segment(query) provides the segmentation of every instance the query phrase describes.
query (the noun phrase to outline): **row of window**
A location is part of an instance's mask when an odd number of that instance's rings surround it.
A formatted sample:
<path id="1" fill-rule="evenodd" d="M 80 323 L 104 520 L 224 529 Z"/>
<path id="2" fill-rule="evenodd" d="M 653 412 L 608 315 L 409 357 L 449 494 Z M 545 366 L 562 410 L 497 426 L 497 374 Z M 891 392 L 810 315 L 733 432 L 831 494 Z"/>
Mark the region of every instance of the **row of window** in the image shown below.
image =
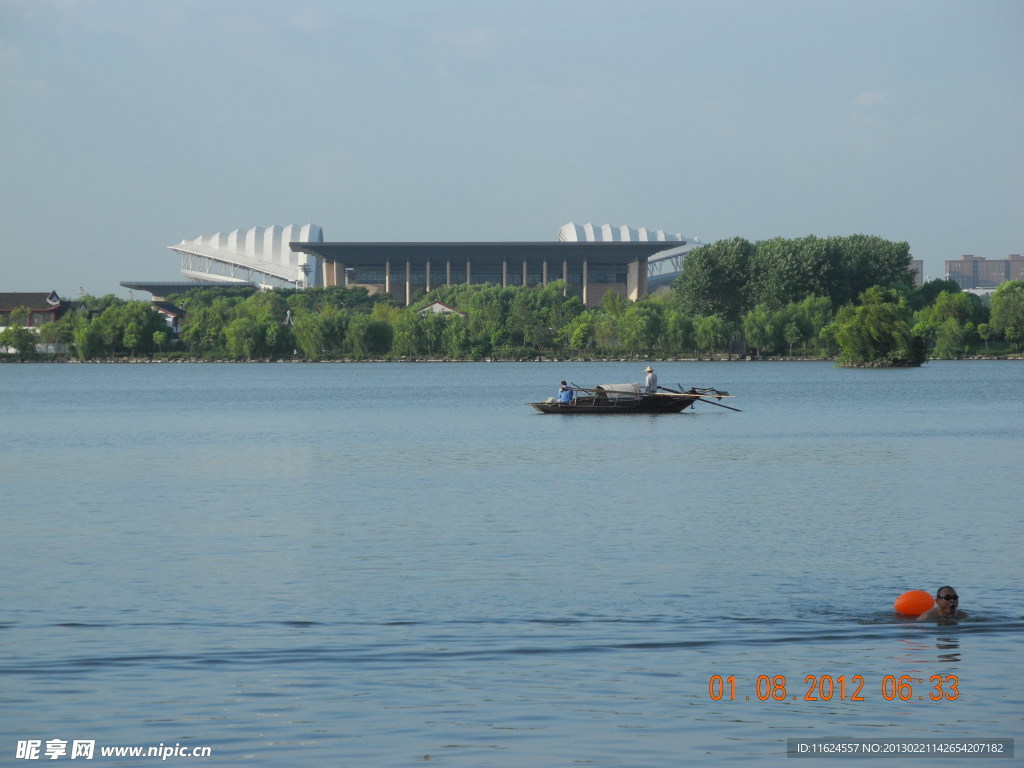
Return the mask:
<path id="1" fill-rule="evenodd" d="M 45 311 L 43 312 L 30 312 L 27 325 L 30 327 L 39 327 L 54 320 L 56 315 L 52 312 Z M 9 324 L 9 312 L 0 312 L 0 327 L 7 327 Z"/>
<path id="2" fill-rule="evenodd" d="M 386 273 L 384 269 L 354 269 L 349 274 L 348 281 L 359 284 L 382 285 L 386 283 Z M 588 272 L 588 282 L 598 284 L 616 283 L 624 285 L 627 281 L 626 272 L 620 272 L 591 268 Z M 501 271 L 472 270 L 470 281 L 474 284 L 494 283 L 503 284 L 503 277 Z M 410 284 L 420 286 L 426 285 L 426 270 L 411 270 L 409 278 Z M 524 284 L 522 272 L 509 270 L 504 285 L 516 286 Z M 446 271 L 432 269 L 430 275 L 431 286 L 446 285 Z M 405 269 L 391 270 L 391 284 L 403 284 L 407 281 Z M 541 285 L 543 281 L 543 273 L 528 273 L 526 285 Z M 452 270 L 451 283 L 460 284 L 465 283 L 465 270 Z M 575 286 L 582 285 L 582 272 L 569 272 L 568 283 Z M 549 273 L 548 281 L 551 282 L 562 277 L 560 271 L 557 275 Z"/>

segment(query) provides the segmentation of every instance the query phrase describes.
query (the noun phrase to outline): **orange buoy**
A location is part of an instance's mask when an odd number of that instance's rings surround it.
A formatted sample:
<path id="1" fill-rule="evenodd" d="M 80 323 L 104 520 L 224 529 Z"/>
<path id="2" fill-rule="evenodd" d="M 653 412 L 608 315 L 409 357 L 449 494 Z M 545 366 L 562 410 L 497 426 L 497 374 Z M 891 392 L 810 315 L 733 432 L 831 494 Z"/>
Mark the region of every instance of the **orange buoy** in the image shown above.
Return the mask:
<path id="1" fill-rule="evenodd" d="M 894 602 L 894 608 L 898 613 L 909 616 L 918 616 L 933 608 L 935 603 L 934 599 L 928 592 L 921 590 L 911 590 L 899 596 Z"/>

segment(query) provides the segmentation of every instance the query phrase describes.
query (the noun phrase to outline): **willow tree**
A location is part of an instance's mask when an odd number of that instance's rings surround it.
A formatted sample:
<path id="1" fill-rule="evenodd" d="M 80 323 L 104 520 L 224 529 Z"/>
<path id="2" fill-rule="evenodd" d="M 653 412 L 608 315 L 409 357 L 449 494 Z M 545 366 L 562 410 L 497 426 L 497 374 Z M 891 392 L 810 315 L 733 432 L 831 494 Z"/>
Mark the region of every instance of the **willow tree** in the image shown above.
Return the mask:
<path id="1" fill-rule="evenodd" d="M 745 315 L 742 326 L 746 345 L 756 350 L 759 356 L 765 353 L 771 354 L 776 351 L 782 331 L 776 320 L 776 314 L 771 312 L 763 305 L 759 305 Z"/>
<path id="2" fill-rule="evenodd" d="M 696 346 L 699 351 L 706 351 L 712 357 L 718 349 L 725 347 L 729 340 L 727 324 L 719 316 L 714 315 L 694 319 L 694 338 Z"/>
<path id="3" fill-rule="evenodd" d="M 919 367 L 927 357 L 924 339 L 913 331 L 913 320 L 912 313 L 905 300 L 897 291 L 873 286 L 861 294 L 859 306 L 847 305 L 840 310 L 835 321 L 835 337 L 840 347 L 839 364 L 852 367 Z"/>

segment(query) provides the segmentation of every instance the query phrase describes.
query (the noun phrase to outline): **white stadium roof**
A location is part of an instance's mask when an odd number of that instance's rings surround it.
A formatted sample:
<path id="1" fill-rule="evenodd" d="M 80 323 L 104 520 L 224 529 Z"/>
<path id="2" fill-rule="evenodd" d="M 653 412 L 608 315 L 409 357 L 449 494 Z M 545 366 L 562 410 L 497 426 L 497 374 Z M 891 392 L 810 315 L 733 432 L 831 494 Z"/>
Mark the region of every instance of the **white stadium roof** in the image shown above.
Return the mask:
<path id="1" fill-rule="evenodd" d="M 678 242 L 679 246 L 662 251 L 650 257 L 648 261 L 648 289 L 652 290 L 660 286 L 669 285 L 679 273 L 685 255 L 691 250 L 705 244 L 699 238 L 685 237 L 678 233 L 669 234 L 661 230 L 652 230 L 622 226 L 584 224 L 576 224 L 571 222 L 561 227 L 557 238 L 558 242 L 644 242 L 653 241 Z"/>
<path id="2" fill-rule="evenodd" d="M 645 228 L 632 228 L 627 226 L 595 225 L 590 223 L 582 224 L 576 224 L 571 222 L 560 227 L 557 238 L 557 242 L 628 242 L 671 241 L 688 242 L 680 233 L 668 234 L 661 230 L 649 230 Z"/>
<path id="3" fill-rule="evenodd" d="M 319 285 L 321 269 L 315 256 L 291 251 L 289 242 L 323 242 L 323 232 L 318 224 L 261 227 L 197 237 L 168 247 L 181 255 L 181 273 L 190 280 L 210 281 L 228 283 L 254 283 L 268 287 Z"/>

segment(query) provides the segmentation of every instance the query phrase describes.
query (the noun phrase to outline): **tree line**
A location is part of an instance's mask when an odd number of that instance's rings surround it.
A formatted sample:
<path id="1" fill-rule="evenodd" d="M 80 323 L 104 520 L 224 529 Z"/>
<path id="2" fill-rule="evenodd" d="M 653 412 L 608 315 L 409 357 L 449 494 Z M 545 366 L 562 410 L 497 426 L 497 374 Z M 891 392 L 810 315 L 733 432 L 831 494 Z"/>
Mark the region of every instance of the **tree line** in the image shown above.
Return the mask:
<path id="1" fill-rule="evenodd" d="M 1001 285 L 988 304 L 949 281 L 932 281 L 917 289 L 913 284 L 908 245 L 860 235 L 846 238 L 777 239 L 754 243 L 736 238 L 697 248 L 689 254 L 672 288 L 631 302 L 611 291 L 589 309 L 559 280 L 544 286 L 455 285 L 438 287 L 404 308 L 389 294 L 370 295 L 363 287 L 257 291 L 236 287 L 198 289 L 168 298 L 186 312 L 178 336 L 146 302 L 86 296 L 71 313 L 39 329 L 38 341 L 65 344 L 79 360 L 148 356 L 243 360 L 283 358 L 320 359 L 521 359 L 541 356 L 599 358 L 630 357 L 711 357 L 736 354 L 833 358 L 844 364 L 916 365 L 928 357 L 951 359 L 974 353 L 1018 350 L 1024 338 L 1024 281 Z M 17 350 L 27 345 L 14 322 L 0 334 L 0 345 Z M 436 315 L 426 308 L 439 301 L 457 312 Z"/>

